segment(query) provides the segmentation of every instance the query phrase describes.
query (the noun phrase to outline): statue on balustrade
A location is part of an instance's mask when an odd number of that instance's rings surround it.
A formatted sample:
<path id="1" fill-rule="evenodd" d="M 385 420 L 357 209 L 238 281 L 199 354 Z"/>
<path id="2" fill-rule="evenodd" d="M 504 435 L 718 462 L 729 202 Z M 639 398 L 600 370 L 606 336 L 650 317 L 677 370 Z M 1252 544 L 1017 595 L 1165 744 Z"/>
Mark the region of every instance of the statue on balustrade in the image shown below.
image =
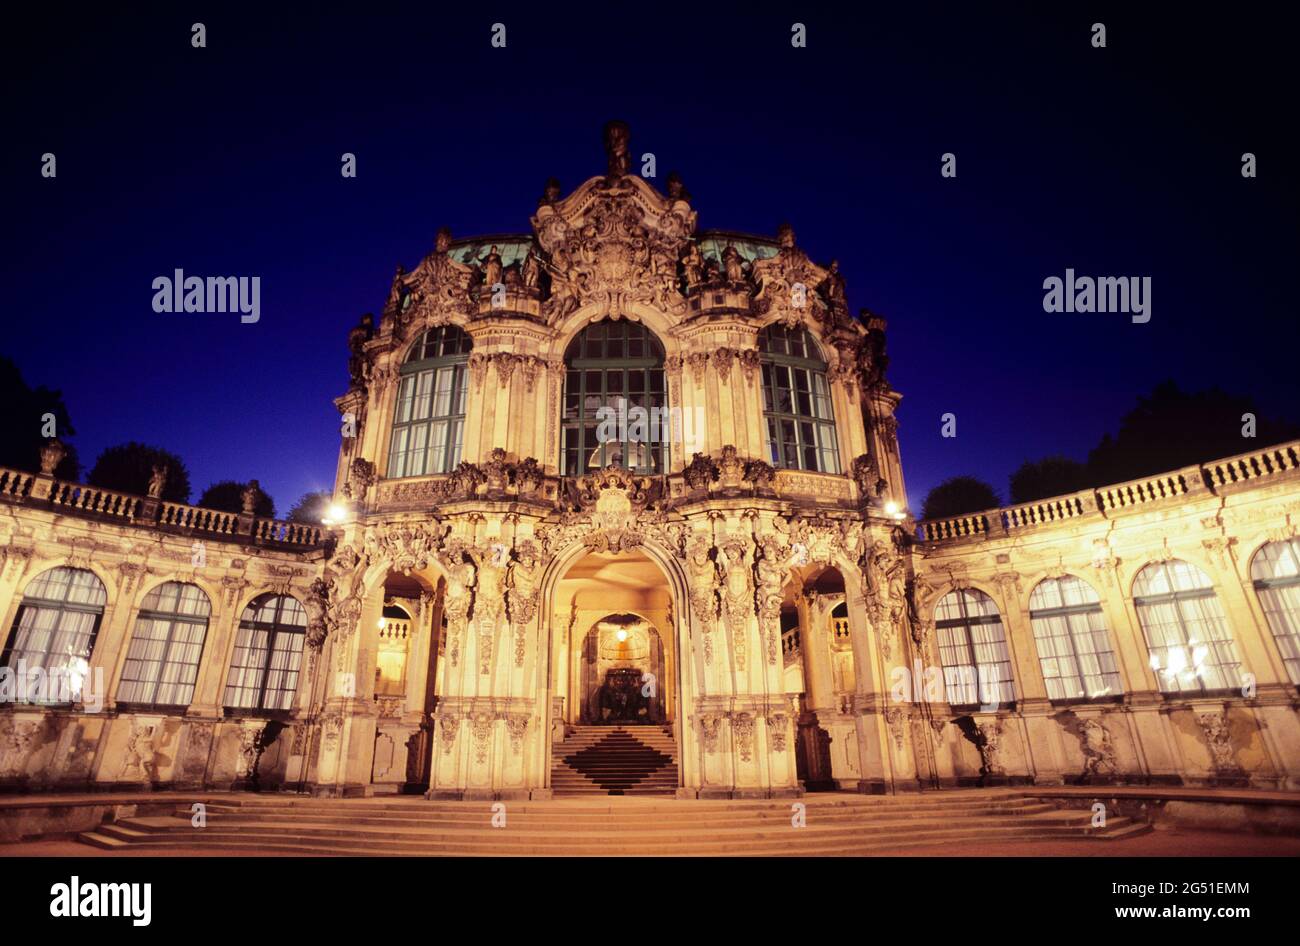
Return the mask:
<path id="1" fill-rule="evenodd" d="M 161 498 L 167 479 L 167 469 L 165 465 L 156 464 L 152 466 L 152 471 L 148 487 L 147 493 L 150 498 Z"/>

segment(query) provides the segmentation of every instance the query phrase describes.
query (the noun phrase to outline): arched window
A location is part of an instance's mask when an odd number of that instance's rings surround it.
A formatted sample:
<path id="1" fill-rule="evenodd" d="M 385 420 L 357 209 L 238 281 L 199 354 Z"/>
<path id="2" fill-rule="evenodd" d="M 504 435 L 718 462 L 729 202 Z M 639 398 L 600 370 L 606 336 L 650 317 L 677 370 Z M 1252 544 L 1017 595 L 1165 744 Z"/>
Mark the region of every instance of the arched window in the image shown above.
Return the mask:
<path id="1" fill-rule="evenodd" d="M 1092 587 L 1073 575 L 1043 580 L 1033 590 L 1029 602 L 1032 627 L 1049 700 L 1095 699 L 1119 695 L 1123 691 L 1115 656 L 1110 644 L 1099 597 Z"/>
<path id="2" fill-rule="evenodd" d="M 564 475 L 573 476 L 615 464 L 642 473 L 661 473 L 667 468 L 670 433 L 666 407 L 663 348 L 652 332 L 639 323 L 623 320 L 597 322 L 582 330 L 569 345 L 565 355 L 566 375 L 564 399 L 562 455 Z"/>
<path id="3" fill-rule="evenodd" d="M 1163 692 L 1232 690 L 1241 686 L 1238 660 L 1223 610 L 1208 576 L 1196 566 L 1180 560 L 1148 564 L 1138 574 L 1134 583 L 1134 602 L 1150 655 L 1150 662 Z"/>
<path id="4" fill-rule="evenodd" d="M 0 666 L 12 668 L 16 674 L 25 672 L 29 675 L 24 687 L 28 702 L 69 703 L 80 696 L 106 601 L 106 591 L 98 577 L 88 570 L 58 566 L 39 575 L 27 586 L 3 653 L 0 657 Z M 25 690 L 32 683 L 43 684 L 34 692 Z M 42 671 L 43 681 L 30 675 L 37 669 Z"/>
<path id="5" fill-rule="evenodd" d="M 211 609 L 209 600 L 202 590 L 193 584 L 168 582 L 152 590 L 142 602 L 126 657 L 117 697 L 118 703 L 187 708 L 192 699 Z"/>
<path id="6" fill-rule="evenodd" d="M 457 326 L 447 325 L 428 330 L 412 348 L 401 370 L 386 477 L 397 478 L 451 472 L 460 461 L 466 407 L 467 367 L 472 340 Z"/>
<path id="7" fill-rule="evenodd" d="M 257 598 L 246 607 L 241 617 L 236 645 L 227 680 L 224 704 L 229 711 L 289 711 L 296 691 L 307 622 L 305 610 L 297 600 L 287 596 L 266 594 Z"/>
<path id="8" fill-rule="evenodd" d="M 1012 703 L 1015 698 L 1012 668 L 1004 630 L 997 607 L 989 596 L 976 589 L 953 590 L 942 598 L 936 607 L 935 623 L 948 703 L 955 705 L 991 705 Z"/>
<path id="9" fill-rule="evenodd" d="M 824 362 L 814 340 L 806 330 L 770 325 L 759 334 L 759 346 L 763 385 L 764 410 L 770 461 L 774 467 L 840 473 L 840 467 L 833 412 Z"/>
<path id="10" fill-rule="evenodd" d="M 1267 543 L 1257 552 L 1252 562 L 1251 576 L 1268 622 L 1284 660 L 1291 682 L 1300 687 L 1300 538 L 1292 538 L 1283 541 Z"/>

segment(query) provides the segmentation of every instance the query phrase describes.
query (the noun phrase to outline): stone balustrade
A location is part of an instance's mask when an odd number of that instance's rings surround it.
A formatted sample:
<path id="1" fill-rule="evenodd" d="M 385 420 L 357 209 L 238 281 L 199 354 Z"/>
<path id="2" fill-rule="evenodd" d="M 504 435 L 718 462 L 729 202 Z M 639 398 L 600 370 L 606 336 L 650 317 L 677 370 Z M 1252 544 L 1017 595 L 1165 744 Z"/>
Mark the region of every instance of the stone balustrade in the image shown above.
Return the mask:
<path id="1" fill-rule="evenodd" d="M 95 487 L 0 467 L 0 501 L 95 518 L 105 518 L 136 525 L 195 535 L 208 535 L 228 540 L 307 549 L 321 545 L 324 535 L 322 528 L 312 525 L 264 518 L 192 506 Z"/>
<path id="2" fill-rule="evenodd" d="M 143 500 L 137 496 L 74 483 L 56 481 L 50 492 L 49 501 L 52 506 L 108 516 L 133 521 L 139 513 Z"/>
<path id="3" fill-rule="evenodd" d="M 961 539 L 982 536 L 988 533 L 988 513 L 978 513 L 939 520 L 924 521 L 918 524 L 918 536 L 925 541 L 937 541 Z M 999 510 L 993 510 L 991 514 L 998 515 Z"/>
<path id="4" fill-rule="evenodd" d="M 1300 441 L 1294 441 L 1253 453 L 1236 456 L 1205 465 L 1203 469 L 1206 484 L 1213 490 L 1232 484 L 1271 476 L 1300 468 Z"/>
<path id="5" fill-rule="evenodd" d="M 34 474 L 0 468 L 0 497 L 9 498 L 23 498 L 29 494 L 35 478 Z"/>
<path id="6" fill-rule="evenodd" d="M 978 538 L 1093 516 L 1111 518 L 1150 504 L 1208 491 L 1218 493 L 1230 490 L 1239 484 L 1259 485 L 1259 481 L 1300 470 L 1300 441 L 1292 441 L 1274 447 L 1134 480 L 1023 504 L 947 518 L 923 521 L 917 524 L 917 536 L 923 542 L 942 542 Z"/>
<path id="7" fill-rule="evenodd" d="M 237 530 L 237 514 L 191 506 L 179 503 L 163 502 L 160 509 L 160 524 L 183 529 L 216 533 L 220 535 L 234 535 Z"/>

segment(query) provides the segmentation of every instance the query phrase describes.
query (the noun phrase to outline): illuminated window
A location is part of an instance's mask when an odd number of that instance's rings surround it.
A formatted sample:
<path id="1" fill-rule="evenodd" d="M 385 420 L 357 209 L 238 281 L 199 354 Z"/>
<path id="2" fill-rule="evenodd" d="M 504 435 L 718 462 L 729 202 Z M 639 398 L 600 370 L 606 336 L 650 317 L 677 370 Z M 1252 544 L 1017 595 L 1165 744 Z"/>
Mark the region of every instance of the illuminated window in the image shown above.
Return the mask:
<path id="1" fill-rule="evenodd" d="M 564 475 L 574 476 L 615 464 L 640 473 L 661 473 L 667 468 L 670 433 L 666 407 L 663 349 L 655 335 L 639 323 L 621 320 L 597 322 L 582 330 L 569 345 L 565 355 L 566 374 L 562 423 Z"/>
<path id="2" fill-rule="evenodd" d="M 451 472 L 460 461 L 466 410 L 467 368 L 472 341 L 460 328 L 449 325 L 428 330 L 413 347 L 401 369 L 387 472 L 389 479 Z"/>
<path id="3" fill-rule="evenodd" d="M 1300 537 L 1286 540 L 1267 544 L 1256 553 L 1252 563 L 1251 576 L 1265 614 L 1282 656 L 1291 682 L 1300 687 Z"/>
<path id="4" fill-rule="evenodd" d="M 1139 572 L 1134 584 L 1134 602 L 1160 688 L 1165 693 L 1234 690 L 1241 685 L 1239 664 L 1223 610 L 1208 576 L 1195 566 L 1182 560 L 1147 565 Z"/>
<path id="5" fill-rule="evenodd" d="M 257 598 L 246 607 L 241 618 L 235 649 L 227 680 L 224 704 L 231 711 L 286 711 L 290 709 L 297 687 L 307 620 L 304 608 L 292 597 L 267 594 Z"/>
<path id="6" fill-rule="evenodd" d="M 1015 698 L 1012 668 L 1004 630 L 997 607 L 989 596 L 975 589 L 953 590 L 940 600 L 935 610 L 935 623 L 948 703 L 955 705 L 991 705 L 1012 703 Z"/>
<path id="7" fill-rule="evenodd" d="M 210 615 L 210 602 L 202 590 L 193 584 L 168 582 L 152 590 L 142 603 L 125 661 L 117 697 L 119 703 L 186 708 L 191 703 Z"/>
<path id="8" fill-rule="evenodd" d="M 826 374 L 826 366 L 813 339 L 806 330 L 770 325 L 759 334 L 759 348 L 763 385 L 764 413 L 770 462 L 774 467 L 840 473 L 840 467 L 833 412 Z"/>
<path id="9" fill-rule="evenodd" d="M 106 602 L 106 591 L 101 581 L 89 570 L 59 567 L 44 572 L 31 581 L 26 588 L 0 662 L 0 666 L 12 668 L 16 674 L 25 671 L 30 684 L 40 681 L 31 671 L 42 670 L 43 686 L 36 692 L 28 691 L 26 702 L 71 703 L 81 692 Z"/>
<path id="10" fill-rule="evenodd" d="M 1029 601 L 1032 627 L 1049 698 L 1054 701 L 1106 698 L 1122 694 L 1122 688 L 1115 655 L 1111 648 L 1099 597 L 1091 586 L 1073 575 L 1041 581 L 1034 589 Z"/>

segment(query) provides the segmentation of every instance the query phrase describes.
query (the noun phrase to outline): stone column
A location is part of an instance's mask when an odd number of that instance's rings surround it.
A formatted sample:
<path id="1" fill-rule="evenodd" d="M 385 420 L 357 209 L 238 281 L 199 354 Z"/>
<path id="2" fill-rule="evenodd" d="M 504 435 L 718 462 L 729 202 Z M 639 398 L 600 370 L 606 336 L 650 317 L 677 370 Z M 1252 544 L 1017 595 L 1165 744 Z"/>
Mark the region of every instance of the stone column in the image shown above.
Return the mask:
<path id="1" fill-rule="evenodd" d="M 797 602 L 801 631 L 807 699 L 798 718 L 798 737 L 806 765 L 805 787 L 811 790 L 838 789 L 848 782 L 857 782 L 858 774 L 849 770 L 845 750 L 857 740 L 851 719 L 843 717 L 835 687 L 832 658 L 833 638 L 830 615 L 841 599 L 839 595 L 823 596 L 815 595 L 799 595 Z"/>
<path id="2" fill-rule="evenodd" d="M 321 738 L 314 794 L 339 797 L 369 794 L 378 711 L 373 699 L 373 679 L 377 650 L 378 621 L 383 612 L 383 583 L 381 578 L 367 591 L 355 627 L 336 629 L 328 663 L 325 667 L 325 699 L 320 718 Z"/>

